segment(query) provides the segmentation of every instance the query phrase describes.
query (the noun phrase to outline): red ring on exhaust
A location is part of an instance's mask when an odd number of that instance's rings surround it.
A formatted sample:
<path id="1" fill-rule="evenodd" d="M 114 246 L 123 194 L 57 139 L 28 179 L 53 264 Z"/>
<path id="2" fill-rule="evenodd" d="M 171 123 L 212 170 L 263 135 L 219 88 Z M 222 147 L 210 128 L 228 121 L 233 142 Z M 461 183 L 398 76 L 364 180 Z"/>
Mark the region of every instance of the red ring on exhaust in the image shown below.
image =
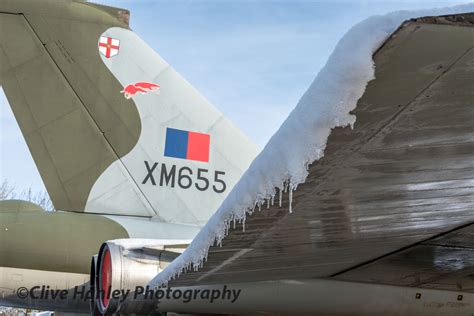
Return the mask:
<path id="1" fill-rule="evenodd" d="M 110 294 L 112 275 L 112 268 L 111 257 L 109 249 L 107 248 L 104 253 L 102 261 L 101 269 L 101 273 L 102 299 L 101 297 L 103 307 L 106 309 L 108 307 L 110 299 Z"/>

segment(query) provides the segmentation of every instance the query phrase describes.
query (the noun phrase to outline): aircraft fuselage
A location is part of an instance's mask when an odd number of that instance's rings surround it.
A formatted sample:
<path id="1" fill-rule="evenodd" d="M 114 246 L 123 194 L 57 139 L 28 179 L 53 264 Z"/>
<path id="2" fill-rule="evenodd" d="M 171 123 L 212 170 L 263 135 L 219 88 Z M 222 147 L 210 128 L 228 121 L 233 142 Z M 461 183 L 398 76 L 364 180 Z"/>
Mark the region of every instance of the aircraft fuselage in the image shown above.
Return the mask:
<path id="1" fill-rule="evenodd" d="M 82 214 L 67 212 L 46 212 L 27 202 L 13 201 L 2 201 L 0 209 L 0 305 L 6 306 L 34 308 L 52 310 L 81 311 L 87 312 L 89 308 L 89 301 L 88 297 L 91 259 L 98 251 L 103 242 L 111 239 L 128 238 L 129 234 L 122 226 L 105 216 L 92 214 Z M 64 296 L 64 291 L 68 291 L 68 295 Z"/>

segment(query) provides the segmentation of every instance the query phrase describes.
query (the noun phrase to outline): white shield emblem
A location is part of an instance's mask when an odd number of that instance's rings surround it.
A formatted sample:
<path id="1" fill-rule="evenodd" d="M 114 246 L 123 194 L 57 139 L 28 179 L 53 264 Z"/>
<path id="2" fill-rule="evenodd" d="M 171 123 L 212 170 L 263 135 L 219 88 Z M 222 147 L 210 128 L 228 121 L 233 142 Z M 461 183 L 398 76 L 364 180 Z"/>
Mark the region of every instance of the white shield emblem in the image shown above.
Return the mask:
<path id="1" fill-rule="evenodd" d="M 99 46 L 99 52 L 107 58 L 114 57 L 112 56 L 118 55 L 119 52 L 120 40 L 109 37 L 102 36 L 100 37 Z"/>

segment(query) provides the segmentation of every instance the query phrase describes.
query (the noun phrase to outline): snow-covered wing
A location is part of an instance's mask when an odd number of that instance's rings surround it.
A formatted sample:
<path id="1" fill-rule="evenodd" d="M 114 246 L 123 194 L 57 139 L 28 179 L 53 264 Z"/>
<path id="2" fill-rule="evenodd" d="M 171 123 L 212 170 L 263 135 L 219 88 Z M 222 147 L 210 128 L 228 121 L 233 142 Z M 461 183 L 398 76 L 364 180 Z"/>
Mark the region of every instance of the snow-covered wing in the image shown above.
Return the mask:
<path id="1" fill-rule="evenodd" d="M 200 266 L 199 271 L 190 271 L 173 281 L 173 285 L 209 284 L 282 279 L 330 277 L 360 281 L 447 288 L 436 282 L 443 273 L 455 272 L 460 286 L 469 286 L 468 274 L 473 272 L 472 249 L 463 249 L 462 257 L 452 253 L 453 245 L 467 246 L 473 228 L 465 226 L 473 222 L 474 164 L 472 157 L 474 150 L 474 31 L 472 14 L 412 20 L 405 23 L 384 43 L 385 39 L 407 18 L 432 14 L 474 11 L 473 5 L 448 10 L 420 12 L 405 12 L 371 18 L 355 26 L 341 41 L 326 65 L 290 116 L 187 250 L 152 281 L 151 285 L 162 284 L 188 268 Z M 408 267 L 390 279 L 381 279 L 371 274 L 380 262 L 396 266 L 397 254 Z M 441 269 L 454 257 L 464 261 L 449 271 Z M 433 260 L 416 261 L 424 252 Z M 443 238 L 437 236 L 459 228 L 464 228 Z M 428 271 L 429 279 L 419 281 L 423 271 Z M 280 190 L 274 191 L 278 186 L 287 188 L 280 199 Z M 217 239 L 223 246 L 210 246 Z M 262 199 L 277 192 L 270 201 Z M 307 174 L 304 163 L 311 163 Z M 364 270 L 370 263 L 373 269 Z"/>

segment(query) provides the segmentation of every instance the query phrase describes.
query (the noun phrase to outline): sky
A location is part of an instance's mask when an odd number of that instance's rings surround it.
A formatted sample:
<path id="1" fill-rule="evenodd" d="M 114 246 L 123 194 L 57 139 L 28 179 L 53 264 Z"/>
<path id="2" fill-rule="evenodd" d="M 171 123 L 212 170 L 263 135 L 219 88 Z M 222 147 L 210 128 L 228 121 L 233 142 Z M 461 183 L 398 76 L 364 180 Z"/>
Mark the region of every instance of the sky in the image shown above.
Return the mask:
<path id="1" fill-rule="evenodd" d="M 272 1 L 268 0 L 212 1 L 158 1 L 104 0 L 95 2 L 129 9 L 131 13 L 130 27 L 192 84 L 214 105 L 257 144 L 263 147 L 289 114 L 324 64 L 340 38 L 356 23 L 370 16 L 400 10 L 411 10 L 450 6 L 467 2 L 452 0 L 398 1 L 338 0 L 328 1 L 290 0 Z M 18 192 L 29 187 L 36 191 L 44 190 L 44 186 L 8 103 L 0 87 L 0 182 L 6 179 L 17 187 Z"/>

